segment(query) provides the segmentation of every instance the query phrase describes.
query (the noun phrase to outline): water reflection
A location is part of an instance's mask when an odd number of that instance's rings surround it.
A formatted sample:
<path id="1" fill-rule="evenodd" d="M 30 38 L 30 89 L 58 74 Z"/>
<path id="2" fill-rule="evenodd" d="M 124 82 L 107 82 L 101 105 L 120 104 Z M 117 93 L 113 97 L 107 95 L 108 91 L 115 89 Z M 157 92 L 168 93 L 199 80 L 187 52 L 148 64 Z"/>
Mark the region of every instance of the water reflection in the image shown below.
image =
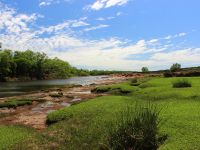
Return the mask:
<path id="1" fill-rule="evenodd" d="M 67 79 L 48 80 L 35 81 L 21 82 L 8 82 L 0 83 L 0 97 L 12 96 L 15 95 L 23 94 L 27 92 L 44 89 L 52 87 L 58 87 L 70 84 L 87 85 L 94 83 L 97 81 L 102 80 L 104 76 L 89 76 L 85 77 L 75 77 Z"/>

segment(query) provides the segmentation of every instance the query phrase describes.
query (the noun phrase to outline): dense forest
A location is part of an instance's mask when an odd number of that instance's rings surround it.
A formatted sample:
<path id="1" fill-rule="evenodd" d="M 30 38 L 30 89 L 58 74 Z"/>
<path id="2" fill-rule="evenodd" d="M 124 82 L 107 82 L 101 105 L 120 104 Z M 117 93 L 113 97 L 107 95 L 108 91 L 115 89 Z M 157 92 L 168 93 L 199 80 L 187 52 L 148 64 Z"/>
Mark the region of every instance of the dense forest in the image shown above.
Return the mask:
<path id="1" fill-rule="evenodd" d="M 1 51 L 0 52 L 0 81 L 12 80 L 16 79 L 17 80 L 34 80 L 49 79 L 68 78 L 73 76 L 77 76 L 98 75 L 106 75 L 116 73 L 122 73 L 119 71 L 113 71 L 95 70 L 91 71 L 82 69 L 78 69 L 72 66 L 67 62 L 56 58 L 51 59 L 44 53 L 34 52 L 30 50 L 22 51 L 3 50 Z"/>

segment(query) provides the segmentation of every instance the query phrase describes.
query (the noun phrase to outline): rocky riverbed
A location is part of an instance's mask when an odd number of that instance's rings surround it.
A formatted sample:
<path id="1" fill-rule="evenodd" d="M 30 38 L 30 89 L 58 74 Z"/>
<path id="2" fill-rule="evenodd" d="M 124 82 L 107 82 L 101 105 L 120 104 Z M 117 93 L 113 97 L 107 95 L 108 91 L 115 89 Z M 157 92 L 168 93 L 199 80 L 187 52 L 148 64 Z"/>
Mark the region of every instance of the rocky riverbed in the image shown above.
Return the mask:
<path id="1" fill-rule="evenodd" d="M 32 105 L 21 106 L 16 108 L 0 108 L 0 124 L 10 125 L 11 124 L 19 124 L 29 126 L 34 128 L 38 130 L 43 130 L 46 126 L 46 118 L 48 114 L 49 113 L 58 109 L 65 107 L 70 107 L 70 106 L 102 95 L 103 94 L 99 94 L 91 93 L 91 89 L 92 89 L 99 85 L 107 85 L 115 83 L 119 83 L 127 80 L 130 78 L 141 77 L 144 75 L 135 74 L 133 75 L 114 75 L 106 77 L 102 80 L 101 81 L 97 81 L 90 85 L 80 86 L 58 88 L 56 88 L 45 90 L 36 91 L 36 92 L 24 95 L 11 97 L 1 98 L 1 102 L 8 101 L 6 100 L 13 99 L 32 99 L 33 101 Z M 54 95 L 58 95 L 61 94 L 61 96 L 52 96 Z"/>

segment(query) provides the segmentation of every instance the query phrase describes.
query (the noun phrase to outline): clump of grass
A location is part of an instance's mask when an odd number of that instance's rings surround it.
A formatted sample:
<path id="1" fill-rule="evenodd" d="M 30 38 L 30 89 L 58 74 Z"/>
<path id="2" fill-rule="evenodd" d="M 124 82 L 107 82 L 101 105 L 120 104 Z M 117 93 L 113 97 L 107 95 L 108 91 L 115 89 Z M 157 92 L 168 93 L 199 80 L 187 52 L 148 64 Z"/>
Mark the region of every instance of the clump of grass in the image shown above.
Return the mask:
<path id="1" fill-rule="evenodd" d="M 131 80 L 130 85 L 133 86 L 137 86 L 141 84 L 141 83 L 135 78 Z"/>
<path id="2" fill-rule="evenodd" d="M 62 92 L 58 92 L 56 93 L 52 93 L 48 95 L 52 97 L 54 98 L 58 98 L 63 96 L 63 93 Z"/>
<path id="3" fill-rule="evenodd" d="M 103 86 L 99 86 L 101 87 L 97 87 L 91 90 L 91 92 L 96 93 L 107 93 L 119 95 L 124 95 L 128 94 L 132 92 L 131 90 L 120 87 L 115 87 Z"/>
<path id="4" fill-rule="evenodd" d="M 28 99 L 22 99 L 18 100 L 10 100 L 3 102 L 5 103 L 0 103 L 0 108 L 15 108 L 21 106 L 27 105 L 31 105 L 33 101 Z"/>
<path id="5" fill-rule="evenodd" d="M 51 125 L 52 124 L 68 118 L 68 119 L 72 117 L 74 115 L 70 112 L 70 108 L 66 109 L 67 108 L 65 108 L 49 113 L 47 117 L 46 123 L 47 125 Z"/>
<path id="6" fill-rule="evenodd" d="M 154 86 L 153 85 L 149 83 L 142 83 L 144 84 L 140 84 L 139 87 L 142 88 L 146 88 Z"/>
<path id="7" fill-rule="evenodd" d="M 173 88 L 181 88 L 192 87 L 192 86 L 191 82 L 186 79 L 180 79 L 175 81 L 171 84 L 173 84 Z"/>
<path id="8" fill-rule="evenodd" d="M 130 82 L 133 83 L 137 83 L 138 82 L 137 78 L 133 78 L 133 80 L 132 78 Z"/>
<path id="9" fill-rule="evenodd" d="M 145 108 L 141 107 L 138 108 L 133 110 L 134 109 L 129 108 L 122 113 L 121 114 L 120 118 L 116 121 L 114 127 L 112 126 L 110 129 L 108 139 L 109 147 L 112 149 L 119 150 L 123 149 L 130 150 L 155 150 L 166 140 L 167 136 L 165 135 L 160 135 L 159 132 L 159 126 L 161 121 L 159 117 L 160 112 L 155 106 L 147 105 L 149 106 Z"/>
<path id="10" fill-rule="evenodd" d="M 100 86 L 102 87 L 97 87 L 91 90 L 91 92 L 96 93 L 105 93 L 110 91 L 111 89 L 111 87 L 107 86 Z"/>
<path id="11" fill-rule="evenodd" d="M 132 86 L 138 86 L 142 83 L 136 78 L 132 78 L 134 79 L 131 79 L 130 84 Z"/>
<path id="12" fill-rule="evenodd" d="M 138 86 L 150 80 L 150 78 L 145 78 L 137 79 L 135 78 L 131 80 L 130 85 L 133 86 Z"/>

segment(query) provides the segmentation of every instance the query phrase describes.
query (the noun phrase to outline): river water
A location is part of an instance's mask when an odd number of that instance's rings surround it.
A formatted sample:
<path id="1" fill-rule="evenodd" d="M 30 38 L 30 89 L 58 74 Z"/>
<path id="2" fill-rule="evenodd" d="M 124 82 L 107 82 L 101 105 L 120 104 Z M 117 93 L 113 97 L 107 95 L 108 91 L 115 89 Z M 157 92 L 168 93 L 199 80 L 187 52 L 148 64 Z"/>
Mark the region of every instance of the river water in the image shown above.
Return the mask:
<path id="1" fill-rule="evenodd" d="M 31 81 L 25 82 L 5 82 L 1 83 L 0 81 L 0 98 L 6 97 L 9 96 L 13 96 L 27 93 L 28 92 L 40 90 L 55 87 L 60 87 L 66 85 L 73 84 L 84 85 L 88 85 L 96 82 L 101 80 L 106 76 L 88 76 L 86 77 L 74 77 L 67 79 L 46 80 Z"/>

